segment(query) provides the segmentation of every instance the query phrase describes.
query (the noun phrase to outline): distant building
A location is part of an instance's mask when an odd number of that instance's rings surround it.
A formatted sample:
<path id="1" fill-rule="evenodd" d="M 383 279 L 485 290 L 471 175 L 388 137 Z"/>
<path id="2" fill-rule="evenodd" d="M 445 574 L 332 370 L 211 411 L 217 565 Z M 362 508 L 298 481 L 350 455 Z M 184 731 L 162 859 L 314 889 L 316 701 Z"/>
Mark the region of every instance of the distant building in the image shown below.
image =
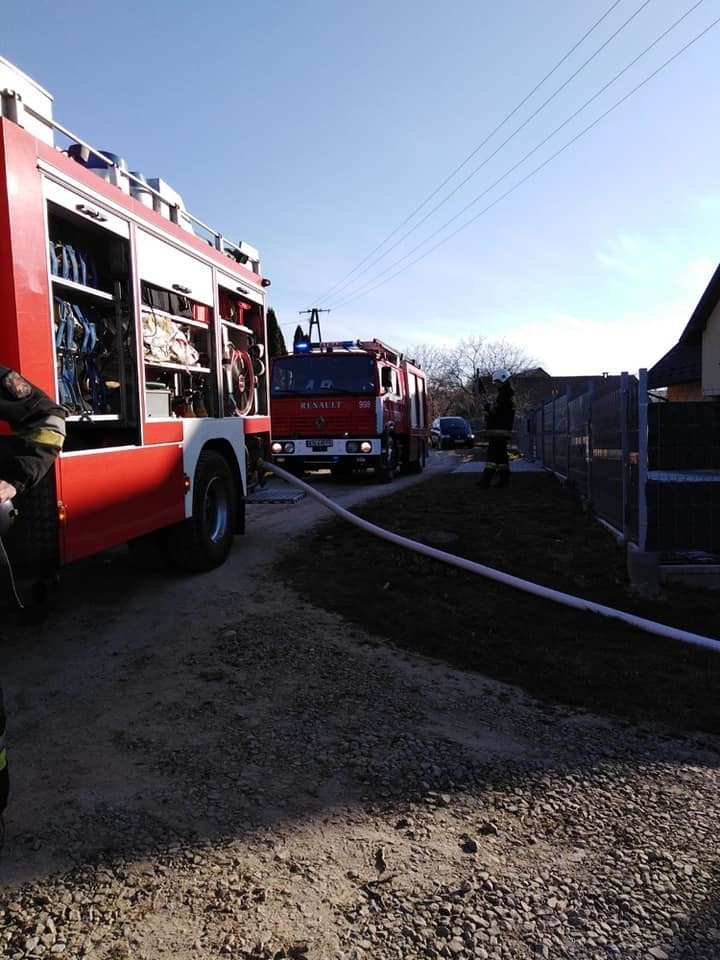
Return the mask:
<path id="1" fill-rule="evenodd" d="M 591 383 L 596 393 L 602 392 L 619 387 L 620 377 L 603 374 L 580 376 L 551 376 L 541 366 L 513 374 L 512 382 L 516 393 L 516 407 L 519 412 L 532 410 L 557 396 L 564 396 L 569 392 L 571 397 L 587 392 Z"/>

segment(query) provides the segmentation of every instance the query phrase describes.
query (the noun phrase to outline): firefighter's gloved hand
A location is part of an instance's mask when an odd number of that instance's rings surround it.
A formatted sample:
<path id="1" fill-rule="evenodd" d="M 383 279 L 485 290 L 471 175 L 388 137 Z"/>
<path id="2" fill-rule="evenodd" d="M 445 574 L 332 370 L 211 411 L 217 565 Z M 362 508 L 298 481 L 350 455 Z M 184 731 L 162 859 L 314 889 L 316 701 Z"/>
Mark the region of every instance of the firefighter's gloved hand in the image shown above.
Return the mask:
<path id="1" fill-rule="evenodd" d="M 0 503 L 3 503 L 14 498 L 17 494 L 17 490 L 14 485 L 4 480 L 0 479 Z"/>

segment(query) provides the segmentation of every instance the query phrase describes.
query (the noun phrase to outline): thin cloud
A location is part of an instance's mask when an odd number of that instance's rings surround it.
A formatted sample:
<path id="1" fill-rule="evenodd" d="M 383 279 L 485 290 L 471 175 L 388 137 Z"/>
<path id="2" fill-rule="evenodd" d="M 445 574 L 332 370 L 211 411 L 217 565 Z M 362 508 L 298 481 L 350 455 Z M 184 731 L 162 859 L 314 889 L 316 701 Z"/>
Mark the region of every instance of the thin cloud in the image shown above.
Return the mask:
<path id="1" fill-rule="evenodd" d="M 608 318 L 556 313 L 549 314 L 540 322 L 519 324 L 514 339 L 537 357 L 541 366 L 554 375 L 563 376 L 596 375 L 603 372 L 615 374 L 625 371 L 636 373 L 642 367 L 650 367 L 676 343 L 695 305 L 695 298 L 685 297 L 640 311 L 632 311 Z"/>
<path id="2" fill-rule="evenodd" d="M 720 217 L 720 192 L 714 193 L 692 194 L 688 197 L 687 206 L 690 212 L 694 214 L 701 214 L 708 217 L 711 217 L 717 222 L 716 218 Z"/>
<path id="3" fill-rule="evenodd" d="M 661 270 L 665 277 L 679 265 L 679 239 L 669 237 L 659 238 L 637 233 L 618 232 L 608 244 L 605 250 L 601 250 L 597 255 L 598 261 L 604 268 L 627 277 L 638 279 L 655 277 Z"/>

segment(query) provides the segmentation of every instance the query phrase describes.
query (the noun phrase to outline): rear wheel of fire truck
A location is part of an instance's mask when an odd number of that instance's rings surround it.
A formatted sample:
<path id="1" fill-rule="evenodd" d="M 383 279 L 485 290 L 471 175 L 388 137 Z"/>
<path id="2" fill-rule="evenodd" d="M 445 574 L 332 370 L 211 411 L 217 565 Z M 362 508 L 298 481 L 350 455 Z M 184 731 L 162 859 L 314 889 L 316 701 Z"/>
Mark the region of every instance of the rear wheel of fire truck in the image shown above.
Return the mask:
<path id="1" fill-rule="evenodd" d="M 380 483 L 390 483 L 392 480 L 397 468 L 397 448 L 394 437 L 389 433 L 385 439 L 382 451 L 382 462 L 376 468 L 376 475 Z"/>
<path id="2" fill-rule="evenodd" d="M 220 566 L 226 559 L 231 549 L 237 524 L 237 493 L 230 466 L 222 455 L 212 450 L 204 450 L 199 457 L 193 482 L 193 515 L 169 530 L 169 544 L 173 563 L 180 568 L 189 571 L 205 571 Z"/>

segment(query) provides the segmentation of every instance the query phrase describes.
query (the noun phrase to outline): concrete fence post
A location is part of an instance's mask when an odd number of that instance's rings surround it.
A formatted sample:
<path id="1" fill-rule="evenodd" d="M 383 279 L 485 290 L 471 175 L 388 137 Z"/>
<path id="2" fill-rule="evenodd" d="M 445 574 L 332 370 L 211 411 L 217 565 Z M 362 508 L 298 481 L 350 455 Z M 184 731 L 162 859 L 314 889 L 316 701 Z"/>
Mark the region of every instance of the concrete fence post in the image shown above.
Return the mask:
<path id="1" fill-rule="evenodd" d="M 624 370 L 621 374 L 620 387 L 620 412 L 621 462 L 621 525 L 623 536 L 623 541 L 627 543 L 629 536 L 628 518 L 629 502 L 629 478 L 630 462 L 628 408 L 629 374 Z"/>
<path id="2" fill-rule="evenodd" d="M 638 391 L 638 550 L 645 552 L 647 545 L 647 529 L 648 525 L 647 508 L 648 450 L 648 385 L 647 368 L 639 369 Z"/>
<path id="3" fill-rule="evenodd" d="M 592 481 L 593 461 L 593 403 L 595 387 L 593 381 L 589 379 L 587 391 L 588 401 L 586 427 L 586 491 L 588 503 L 592 504 L 593 498 L 593 485 Z"/>

